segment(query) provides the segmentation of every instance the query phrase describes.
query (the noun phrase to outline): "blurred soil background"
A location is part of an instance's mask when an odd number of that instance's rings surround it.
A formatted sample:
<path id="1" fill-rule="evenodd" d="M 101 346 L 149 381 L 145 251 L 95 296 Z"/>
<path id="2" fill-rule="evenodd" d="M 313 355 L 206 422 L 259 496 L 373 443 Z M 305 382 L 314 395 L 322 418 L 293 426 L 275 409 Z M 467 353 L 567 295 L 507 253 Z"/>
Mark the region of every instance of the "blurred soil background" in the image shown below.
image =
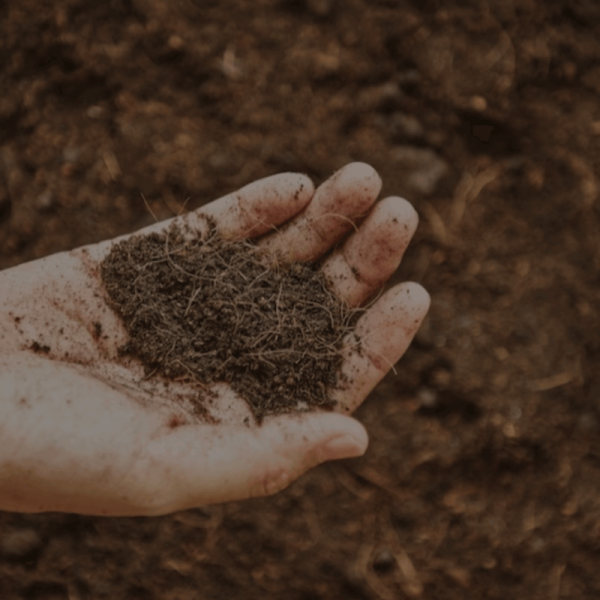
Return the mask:
<path id="1" fill-rule="evenodd" d="M 600 264 L 598 175 L 600 159 L 600 4 L 595 0 L 255 0 L 106 0 L 6 0 L 0 4 L 0 269 L 131 231 L 153 222 L 141 194 L 160 220 L 199 206 L 260 177 L 283 171 L 303 171 L 319 183 L 349 161 L 368 161 L 382 174 L 385 194 L 401 194 L 413 202 L 421 217 L 420 229 L 395 279 L 420 281 L 434 298 L 430 313 L 410 351 L 357 412 L 372 437 L 366 457 L 319 467 L 273 498 L 202 508 L 162 518 L 105 519 L 56 514 L 30 516 L 0 512 L 0 597 L 4 600 L 126 600 L 259 599 L 320 600 L 468 599 L 589 600 L 600 597 Z"/>

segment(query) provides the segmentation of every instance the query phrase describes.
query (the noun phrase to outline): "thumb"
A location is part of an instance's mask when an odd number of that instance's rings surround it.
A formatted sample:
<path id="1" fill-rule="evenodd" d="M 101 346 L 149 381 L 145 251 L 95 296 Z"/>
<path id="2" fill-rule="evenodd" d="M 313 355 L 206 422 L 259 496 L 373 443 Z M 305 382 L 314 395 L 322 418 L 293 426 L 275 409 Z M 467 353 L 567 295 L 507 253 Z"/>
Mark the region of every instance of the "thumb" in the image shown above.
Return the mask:
<path id="1" fill-rule="evenodd" d="M 250 497 L 256 497 L 272 495 L 283 489 L 308 470 L 326 461 L 355 457 L 365 453 L 368 443 L 368 435 L 363 425 L 351 417 L 334 413 L 313 413 L 295 417 L 288 416 L 275 418 L 264 427 L 260 434 L 261 440 L 261 452 L 250 476 L 248 489 Z"/>
<path id="2" fill-rule="evenodd" d="M 300 415 L 287 415 L 271 418 L 256 428 L 214 425 L 182 426 L 170 434 L 154 438 L 146 448 L 152 467 L 149 477 L 157 480 L 157 495 L 152 514 L 162 514 L 203 505 L 270 495 L 280 491 L 309 469 L 325 461 L 362 455 L 368 446 L 368 436 L 363 425 L 351 417 L 335 413 L 308 413 Z"/>

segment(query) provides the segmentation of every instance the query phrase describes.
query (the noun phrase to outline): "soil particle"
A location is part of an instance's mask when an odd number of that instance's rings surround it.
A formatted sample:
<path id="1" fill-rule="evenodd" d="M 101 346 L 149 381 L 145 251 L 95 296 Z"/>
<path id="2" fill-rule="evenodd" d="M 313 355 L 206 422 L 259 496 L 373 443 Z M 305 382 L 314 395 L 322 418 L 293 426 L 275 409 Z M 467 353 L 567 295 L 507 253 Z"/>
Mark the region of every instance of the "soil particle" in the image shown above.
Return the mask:
<path id="1" fill-rule="evenodd" d="M 213 224 L 205 240 L 189 236 L 173 225 L 166 233 L 132 237 L 114 246 L 102 265 L 101 272 L 111 305 L 122 318 L 131 339 L 120 351 L 142 360 L 147 377 L 163 376 L 168 379 L 192 383 L 199 388 L 198 403 L 205 403 L 211 396 L 208 385 L 223 380 L 246 400 L 258 424 L 268 415 L 319 408 L 331 411 L 335 405 L 328 391 L 343 384 L 338 375 L 342 359 L 340 351 L 344 337 L 350 332 L 361 310 L 348 308 L 333 295 L 327 281 L 315 265 L 296 263 L 285 265 L 269 257 L 251 241 L 227 242 L 220 238 Z"/>
<path id="2" fill-rule="evenodd" d="M 93 336 L 95 340 L 96 340 L 100 339 L 103 330 L 102 327 L 101 323 L 97 321 L 93 323 Z"/>
<path id="3" fill-rule="evenodd" d="M 184 416 L 175 414 L 170 416 L 167 425 L 170 429 L 174 429 L 186 424 L 187 422 Z"/>
<path id="4" fill-rule="evenodd" d="M 48 345 L 44 344 L 40 344 L 39 342 L 35 341 L 30 345 L 30 349 L 37 353 L 47 354 L 49 353 L 51 349 Z"/>

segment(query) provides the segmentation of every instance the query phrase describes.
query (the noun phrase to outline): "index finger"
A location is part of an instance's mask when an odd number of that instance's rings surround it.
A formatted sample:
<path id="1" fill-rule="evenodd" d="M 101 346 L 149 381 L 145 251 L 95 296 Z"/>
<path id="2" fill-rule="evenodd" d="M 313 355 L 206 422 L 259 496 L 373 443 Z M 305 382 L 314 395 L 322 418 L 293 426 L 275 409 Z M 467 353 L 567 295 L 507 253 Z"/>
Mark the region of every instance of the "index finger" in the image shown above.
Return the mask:
<path id="1" fill-rule="evenodd" d="M 209 228 L 208 218 L 213 221 L 220 236 L 227 240 L 238 240 L 257 237 L 274 229 L 303 210 L 314 195 L 314 186 L 311 180 L 305 175 L 297 173 L 281 173 L 258 180 L 245 186 L 238 190 L 209 203 L 194 211 L 166 220 L 154 224 L 137 231 L 134 235 L 146 235 L 152 233 L 164 234 L 173 224 L 178 225 L 185 229 L 189 227 L 201 238 L 208 234 Z M 90 256 L 101 261 L 107 254 L 113 244 L 127 238 L 133 234 L 128 234 L 86 248 Z"/>

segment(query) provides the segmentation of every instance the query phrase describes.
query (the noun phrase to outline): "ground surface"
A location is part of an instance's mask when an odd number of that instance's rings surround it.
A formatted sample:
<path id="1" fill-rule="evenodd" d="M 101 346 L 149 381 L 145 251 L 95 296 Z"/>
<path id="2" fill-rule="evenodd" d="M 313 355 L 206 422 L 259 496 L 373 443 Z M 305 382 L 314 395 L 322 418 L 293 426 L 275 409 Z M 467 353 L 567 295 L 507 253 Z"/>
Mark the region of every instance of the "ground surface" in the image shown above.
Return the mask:
<path id="1" fill-rule="evenodd" d="M 412 279 L 423 283 L 434 297 L 430 315 L 395 375 L 387 377 L 358 412 L 372 439 L 365 458 L 320 467 L 274 498 L 212 507 L 157 519 L 101 519 L 64 515 L 0 514 L 0 594 L 3 599 L 53 600 L 120 599 L 389 599 L 415 597 L 448 600 L 468 598 L 591 599 L 600 595 L 600 310 L 597 176 L 600 158 L 600 7 L 595 0 L 448 1 L 280 0 L 197 2 L 148 0 L 39 2 L 9 0 L 0 8 L 0 268 L 131 231 L 153 222 L 140 194 L 160 219 L 174 215 L 188 197 L 190 209 L 265 175 L 286 170 L 306 172 L 319 183 L 351 159 L 370 162 L 384 178 L 384 192 L 407 196 L 421 215 L 421 228 L 395 280 Z"/>

